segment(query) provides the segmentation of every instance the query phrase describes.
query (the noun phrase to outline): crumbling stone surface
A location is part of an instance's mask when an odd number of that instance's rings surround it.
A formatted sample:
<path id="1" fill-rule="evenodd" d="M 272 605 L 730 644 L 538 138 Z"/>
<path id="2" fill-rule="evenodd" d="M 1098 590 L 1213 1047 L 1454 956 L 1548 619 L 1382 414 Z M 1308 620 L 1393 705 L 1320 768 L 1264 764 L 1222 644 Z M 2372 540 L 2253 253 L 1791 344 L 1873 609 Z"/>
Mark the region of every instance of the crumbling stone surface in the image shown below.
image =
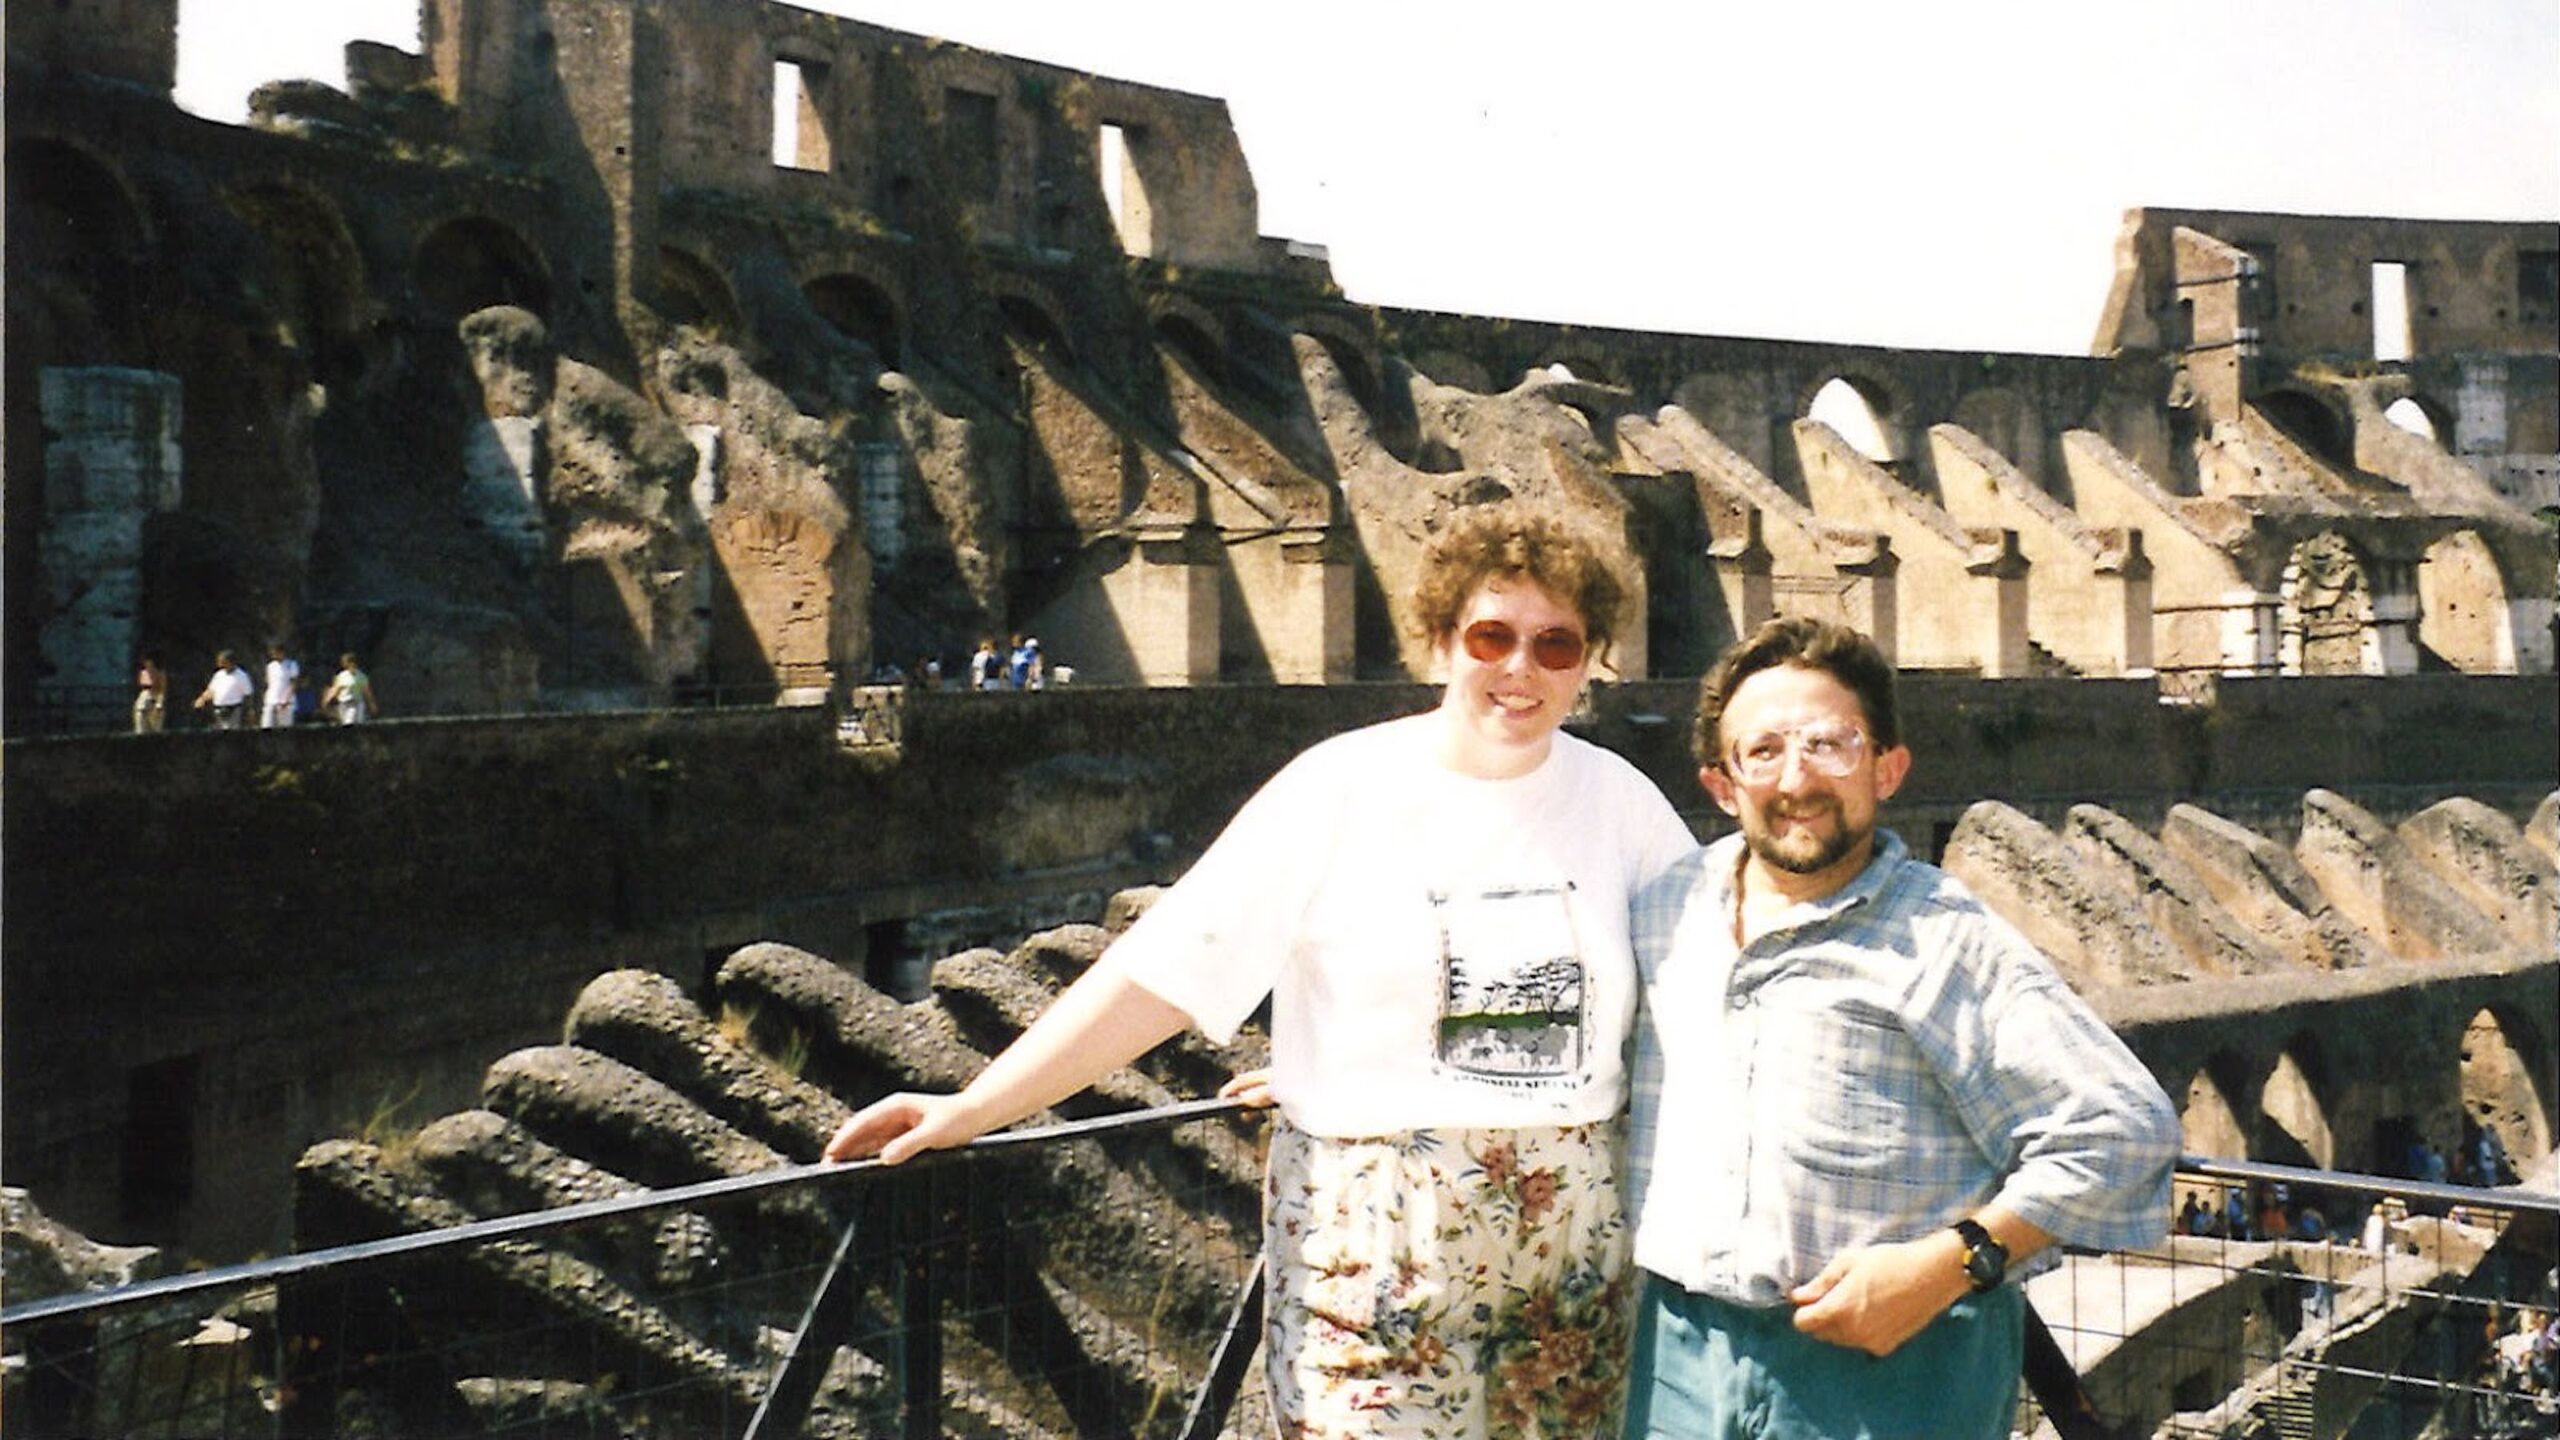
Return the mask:
<path id="1" fill-rule="evenodd" d="M 2044 952 L 2077 990 L 2187 979 L 2189 965 L 2149 922 L 2138 902 L 2110 876 L 2094 873 L 2074 850 L 2033 818 L 2001 802 L 1985 800 L 1966 809 L 1945 850 L 1943 866 Z"/>
<path id="2" fill-rule="evenodd" d="M 2198 974 L 2254 974 L 2286 969 L 2292 963 L 2246 929 L 2216 899 L 2204 881 L 2173 851 L 2111 810 L 2086 804 L 2071 808 L 2064 833 L 2074 850 L 2133 897 L 2152 927 L 2181 951 Z"/>
<path id="3" fill-rule="evenodd" d="M 538 1135 L 575 1153 L 599 1157 L 613 1170 L 657 1187 L 772 1169 L 787 1162 L 783 1155 L 711 1116 L 692 1100 L 650 1074 L 593 1051 L 565 1045 L 528 1048 L 502 1058 L 491 1067 L 482 1085 L 487 1108 L 517 1120 Z"/>
<path id="4" fill-rule="evenodd" d="M 406 1323 L 436 1323 L 448 1347 L 428 1374 L 375 1377 L 389 1382 L 364 1387 L 375 1403 L 390 1406 L 396 1433 L 455 1433 L 451 1374 L 541 1374 L 549 1358 L 536 1352 L 546 1345 L 564 1346 L 564 1361 L 610 1373 L 673 1373 L 704 1385 L 715 1399 L 704 1403 L 693 1388 L 672 1391 L 711 1408 L 690 1422 L 718 1424 L 724 1409 L 751 1411 L 767 1374 L 763 1356 L 737 1356 L 704 1339 L 612 1275 L 580 1258 L 532 1240 L 503 1240 L 461 1248 L 454 1263 L 439 1266 L 439 1285 L 410 1299 Z M 297 1238 L 310 1247 L 460 1226 L 481 1218 L 397 1165 L 377 1145 L 330 1140 L 307 1150 L 296 1171 Z M 287 1333 L 328 1337 L 308 1352 L 334 1356 L 357 1312 L 346 1293 L 317 1294 L 307 1310 L 290 1289 L 282 1299 L 279 1323 Z"/>
<path id="5" fill-rule="evenodd" d="M 573 1006 L 565 1032 L 569 1043 L 616 1059 L 675 1084 L 721 1121 L 803 1164 L 816 1160 L 841 1116 L 841 1103 L 715 1026 L 672 980 L 650 971 L 619 970 L 590 981 Z M 752 1016 L 739 1012 L 741 1025 L 752 1025 Z"/>
<path id="6" fill-rule="evenodd" d="M 2524 830 L 2525 841 L 2541 853 L 2547 864 L 2560 868 L 2560 791 L 2554 791 L 2539 803 Z"/>
<path id="7" fill-rule="evenodd" d="M 2549 953 L 2554 934 L 2554 878 L 2551 864 L 2532 851 L 2514 821 L 2475 800 L 2457 796 L 2431 806 L 2398 826 L 2397 835 L 2414 857 L 2449 884 L 2453 891 L 2499 924 L 2511 943 L 2537 953 Z"/>
<path id="8" fill-rule="evenodd" d="M 12 1304 L 78 1291 L 110 1289 L 157 1277 L 168 1269 L 161 1252 L 154 1247 L 109 1245 L 97 1242 L 47 1217 L 22 1188 L 0 1188 L 0 1274 L 5 1274 L 8 1296 Z"/>
<path id="9" fill-rule="evenodd" d="M 2291 851 L 2264 836 L 2194 805 L 2181 803 L 2171 808 L 2160 833 L 2163 846 L 2186 861 L 2212 894 L 2246 929 L 2298 964 L 2324 969 L 2359 967 L 2390 959 L 2379 943 L 2333 904 Z"/>
<path id="10" fill-rule="evenodd" d="M 2460 897 L 2415 858 L 2398 836 L 2369 812 L 2333 792 L 2315 789 L 2305 795 L 2303 828 L 2295 850 L 2305 869 L 2340 909 L 2402 959 L 2433 959 L 2498 951 L 2508 943 L 2497 922 Z"/>
<path id="11" fill-rule="evenodd" d="M 1102 923 L 1104 930 L 1115 937 L 1133 925 L 1164 892 L 1165 886 L 1144 886 L 1125 889 L 1114 893 L 1107 902 Z"/>
<path id="12" fill-rule="evenodd" d="M 466 1336 L 491 1314 L 531 1315 L 559 1330 L 528 1345 L 579 1345 L 595 1329 L 603 1354 L 666 1350 L 677 1373 L 760 1387 L 807 1288 L 721 1285 L 730 1268 L 758 1274 L 784 1252 L 825 1253 L 837 1225 L 815 1210 L 827 1197 L 900 1194 L 933 1210 L 997 1194 L 1042 1224 L 968 1232 L 969 1263 L 946 1280 L 954 1320 L 947 1412 L 959 1429 L 1028 1436 L 1067 1433 L 1138 1412 L 1201 1366 L 1232 1302 L 1235 1257 L 1251 1253 L 1258 1224 L 1259 1157 L 1249 1123 L 1158 1138 L 1079 1139 L 983 1157 L 955 1190 L 943 1156 L 852 1189 L 800 1189 L 699 1214 L 657 1213 L 479 1249 L 462 1277 L 401 1323 L 456 1332 L 451 1370 L 370 1376 L 327 1405 L 347 1433 L 447 1432 L 475 1417 L 571 1413 L 593 1397 L 546 1382 L 538 1357 L 478 1354 Z M 297 1228 L 304 1244 L 328 1244 L 639 1193 L 640 1187 L 763 1172 L 785 1163 L 774 1143 L 816 1145 L 849 1108 L 890 1088 L 954 1088 L 1098 958 L 1111 932 L 1079 923 L 1038 933 L 1008 955 L 985 949 L 942 961 L 933 998 L 901 1006 L 822 958 L 779 944 L 745 946 L 719 970 L 717 1023 L 663 976 L 628 969 L 599 976 L 577 999 L 563 1044 L 518 1051 L 490 1067 L 487 1108 L 443 1117 L 391 1151 L 351 1141 L 314 1147 L 297 1173 Z M 832 1361 L 810 1433 L 859 1433 L 887 1384 L 884 1357 L 852 1350 Z M 1100 1107 L 1160 1106 L 1184 1097 L 1155 1075 L 1126 1069 L 1102 1083 Z M 886 1252 L 864 1251 L 866 1326 L 886 1332 Z M 1013 1366 L 1093 1374 L 1092 1389 L 1069 1393 L 1012 1377 Z M 857 1228 L 871 1248 L 893 1242 L 889 1226 Z M 1230 1072 L 1208 1067 L 1204 1089 Z"/>
<path id="13" fill-rule="evenodd" d="M 550 1145 L 513 1121 L 488 1110 L 469 1110 L 442 1117 L 422 1129 L 409 1146 L 408 1163 L 432 1184 L 478 1215 L 492 1217 L 623 1198 L 644 1193 L 647 1188 Z M 583 1228 L 577 1235 L 609 1269 L 649 1276 L 662 1287 L 679 1288 L 700 1284 L 719 1268 L 726 1252 L 717 1233 L 703 1216 L 679 1212 Z"/>

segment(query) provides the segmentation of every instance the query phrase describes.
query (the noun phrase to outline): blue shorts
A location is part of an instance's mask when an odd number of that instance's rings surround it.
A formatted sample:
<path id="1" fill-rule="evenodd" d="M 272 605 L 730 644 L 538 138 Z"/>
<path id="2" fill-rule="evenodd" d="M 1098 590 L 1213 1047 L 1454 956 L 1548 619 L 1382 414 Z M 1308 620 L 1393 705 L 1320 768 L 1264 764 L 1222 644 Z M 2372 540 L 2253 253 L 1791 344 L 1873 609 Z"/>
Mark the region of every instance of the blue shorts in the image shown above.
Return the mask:
<path id="1" fill-rule="evenodd" d="M 1657 1436 L 1670 1440 L 2009 1440 L 2015 1418 L 2023 1341 L 2023 1297 L 2014 1285 L 1963 1299 L 1889 1356 L 1880 1358 L 1804 1335 L 1793 1328 L 1793 1308 L 1749 1309 L 1694 1293 L 1648 1273 L 1635 1331 L 1626 1440 Z"/>

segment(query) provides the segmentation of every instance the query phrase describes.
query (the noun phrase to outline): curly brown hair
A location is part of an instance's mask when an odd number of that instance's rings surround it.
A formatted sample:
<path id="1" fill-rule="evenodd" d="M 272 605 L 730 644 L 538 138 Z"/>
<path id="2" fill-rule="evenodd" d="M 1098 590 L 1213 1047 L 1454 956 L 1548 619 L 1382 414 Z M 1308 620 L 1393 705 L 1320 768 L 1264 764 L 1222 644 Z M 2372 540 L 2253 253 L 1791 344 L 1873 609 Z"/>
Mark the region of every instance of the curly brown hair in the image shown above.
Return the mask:
<path id="1" fill-rule="evenodd" d="M 1857 696 L 1877 752 L 1900 746 L 1894 667 L 1871 638 L 1844 625 L 1806 617 L 1780 617 L 1768 621 L 1726 651 L 1703 679 L 1691 737 L 1693 753 L 1702 765 L 1721 767 L 1725 756 L 1720 730 L 1722 712 L 1736 690 L 1753 674 L 1785 664 L 1827 673 Z"/>
<path id="2" fill-rule="evenodd" d="M 1577 516 L 1514 498 L 1465 508 L 1428 544 L 1414 598 L 1414 625 L 1423 639 L 1435 645 L 1449 638 L 1478 587 L 1494 576 L 1523 575 L 1575 610 L 1594 654 L 1606 654 L 1628 593 L 1629 565 L 1621 549 L 1595 526 Z"/>

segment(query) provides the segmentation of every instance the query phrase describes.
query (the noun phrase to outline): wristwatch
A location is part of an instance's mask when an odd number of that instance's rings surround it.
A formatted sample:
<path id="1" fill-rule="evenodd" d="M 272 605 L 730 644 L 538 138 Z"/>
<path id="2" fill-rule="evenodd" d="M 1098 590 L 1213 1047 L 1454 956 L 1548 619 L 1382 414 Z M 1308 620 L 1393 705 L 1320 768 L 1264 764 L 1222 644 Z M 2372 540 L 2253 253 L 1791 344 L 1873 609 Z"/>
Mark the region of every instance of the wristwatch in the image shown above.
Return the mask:
<path id="1" fill-rule="evenodd" d="M 1986 1229 L 1975 1220 L 1968 1218 L 1955 1221 L 1951 1226 L 1965 1246 L 1962 1268 L 1974 1293 L 1986 1293 L 1996 1288 L 2004 1277 L 2010 1259 L 2008 1249 L 1992 1237 Z"/>

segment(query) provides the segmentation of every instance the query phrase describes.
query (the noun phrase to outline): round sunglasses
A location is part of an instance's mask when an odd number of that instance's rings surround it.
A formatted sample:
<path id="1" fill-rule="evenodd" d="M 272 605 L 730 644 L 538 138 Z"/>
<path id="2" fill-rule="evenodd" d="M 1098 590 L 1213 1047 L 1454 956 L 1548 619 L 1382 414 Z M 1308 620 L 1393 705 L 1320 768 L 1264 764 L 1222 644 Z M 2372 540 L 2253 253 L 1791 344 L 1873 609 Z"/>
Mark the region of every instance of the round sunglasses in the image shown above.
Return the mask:
<path id="1" fill-rule="evenodd" d="M 1530 656 L 1540 667 L 1555 671 L 1570 670 L 1581 663 L 1586 653 L 1586 641 L 1581 633 L 1565 627 L 1550 627 L 1531 634 L 1527 640 Z M 1462 647 L 1470 657 L 1484 664 L 1500 664 L 1522 643 L 1518 630 L 1505 621 L 1487 619 L 1468 625 L 1461 633 Z"/>

